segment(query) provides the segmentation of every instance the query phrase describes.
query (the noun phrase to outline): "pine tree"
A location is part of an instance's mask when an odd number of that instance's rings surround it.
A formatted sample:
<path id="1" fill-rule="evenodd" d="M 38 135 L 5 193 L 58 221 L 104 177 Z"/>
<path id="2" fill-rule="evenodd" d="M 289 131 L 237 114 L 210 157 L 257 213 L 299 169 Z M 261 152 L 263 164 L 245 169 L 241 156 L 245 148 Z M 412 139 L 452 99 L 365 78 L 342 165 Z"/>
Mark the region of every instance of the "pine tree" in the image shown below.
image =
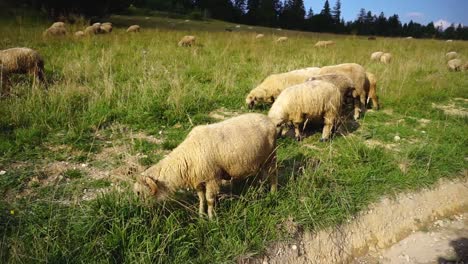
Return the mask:
<path id="1" fill-rule="evenodd" d="M 321 14 L 327 17 L 331 17 L 330 18 L 332 17 L 331 14 L 330 8 L 328 0 L 326 0 L 324 4 L 324 6 L 321 12 Z"/>
<path id="2" fill-rule="evenodd" d="M 335 23 L 339 23 L 341 18 L 341 1 L 339 0 L 337 0 L 332 12 L 332 17 L 335 22 Z"/>
<path id="3" fill-rule="evenodd" d="M 260 2 L 259 0 L 248 0 L 247 3 L 247 11 L 246 15 L 247 23 L 253 24 L 257 24 L 258 20 L 257 19 Z"/>
<path id="4" fill-rule="evenodd" d="M 311 19 L 314 15 L 312 8 L 309 8 L 308 13 L 307 11 L 306 19 Z"/>

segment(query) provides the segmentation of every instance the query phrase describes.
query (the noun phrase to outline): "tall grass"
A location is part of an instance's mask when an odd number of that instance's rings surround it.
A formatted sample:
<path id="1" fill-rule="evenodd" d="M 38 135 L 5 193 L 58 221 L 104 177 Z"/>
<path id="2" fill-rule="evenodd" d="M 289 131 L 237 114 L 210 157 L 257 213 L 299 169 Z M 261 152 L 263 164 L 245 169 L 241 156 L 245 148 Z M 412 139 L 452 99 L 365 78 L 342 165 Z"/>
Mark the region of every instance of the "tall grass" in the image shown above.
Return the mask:
<path id="1" fill-rule="evenodd" d="M 0 25 L 1 36 L 0 49 L 16 46 L 27 46 L 38 50 L 45 59 L 49 88 L 33 87 L 28 77 L 16 77 L 15 95 L 0 100 L 0 169 L 7 168 L 7 173 L 0 177 L 0 189 L 5 201 L 0 202 L 0 261 L 5 262 L 47 262 L 208 263 L 234 262 L 240 255 L 248 256 L 259 253 L 271 241 L 290 237 L 280 224 L 290 216 L 298 223 L 310 229 L 317 229 L 342 222 L 383 195 L 429 185 L 441 178 L 452 176 L 466 167 L 468 125 L 465 118 L 450 117 L 431 107 L 432 103 L 446 103 L 453 97 L 466 97 L 468 82 L 465 73 L 447 72 L 444 54 L 451 49 L 465 55 L 468 51 L 466 42 L 447 43 L 435 40 L 411 40 L 384 38 L 372 41 L 352 36 L 323 35 L 281 31 L 257 41 L 254 32 L 224 32 L 197 30 L 196 25 L 189 32 L 145 27 L 140 34 L 125 34 L 123 28 L 117 28 L 112 34 L 79 40 L 71 38 L 46 40 L 40 36 L 45 24 L 26 24 L 9 21 Z M 245 113 L 244 96 L 267 75 L 305 67 L 334 64 L 357 61 L 378 77 L 378 92 L 383 110 L 367 114 L 360 122 L 361 128 L 348 137 L 337 136 L 331 143 L 318 143 L 318 133 L 300 143 L 287 139 L 279 140 L 280 190 L 276 195 L 269 194 L 261 187 L 245 187 L 236 198 L 221 201 L 217 207 L 218 218 L 212 222 L 199 218 L 195 212 L 195 196 L 186 193 L 174 201 L 153 205 L 140 204 L 129 192 L 112 192 L 92 201 L 67 204 L 62 201 L 67 192 L 64 180 L 30 195 L 21 195 L 28 182 L 38 173 L 34 166 L 17 169 L 11 164 L 25 159 L 35 165 L 59 155 L 46 146 L 63 144 L 89 152 L 98 151 L 100 142 L 94 133 L 116 122 L 151 133 L 165 129 L 168 137 L 162 147 L 172 148 L 181 141 L 192 126 L 209 120 L 208 112 L 221 107 Z M 396 152 L 382 147 L 371 148 L 363 143 L 369 138 L 392 144 L 395 134 L 412 141 L 404 141 Z M 369 62 L 370 53 L 379 50 L 392 52 L 394 60 L 390 65 Z M 196 34 L 199 45 L 191 48 L 180 48 L 175 44 L 185 34 Z M 336 40 L 336 47 L 317 49 L 312 46 L 319 39 Z M 272 41 L 280 35 L 289 35 L 289 42 L 277 45 Z M 404 161 L 412 165 L 406 174 L 399 169 L 399 164 Z M 425 128 L 418 125 L 418 118 L 432 119 Z"/>

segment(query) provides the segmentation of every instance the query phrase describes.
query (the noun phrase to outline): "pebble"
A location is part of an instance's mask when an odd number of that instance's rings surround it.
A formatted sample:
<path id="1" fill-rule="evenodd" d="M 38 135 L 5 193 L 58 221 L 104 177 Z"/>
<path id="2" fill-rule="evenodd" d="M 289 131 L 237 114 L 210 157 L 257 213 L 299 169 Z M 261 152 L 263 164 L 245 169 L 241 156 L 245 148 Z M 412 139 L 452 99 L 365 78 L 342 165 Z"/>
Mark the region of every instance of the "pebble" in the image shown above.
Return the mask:
<path id="1" fill-rule="evenodd" d="M 399 141 L 401 138 L 399 136 L 395 136 L 394 139 L 395 141 Z"/>
<path id="2" fill-rule="evenodd" d="M 297 250 L 297 246 L 296 245 L 292 245 L 291 247 L 293 250 Z"/>
<path id="3" fill-rule="evenodd" d="M 6 174 L 6 171 L 2 170 L 0 170 L 0 175 L 2 175 Z"/>

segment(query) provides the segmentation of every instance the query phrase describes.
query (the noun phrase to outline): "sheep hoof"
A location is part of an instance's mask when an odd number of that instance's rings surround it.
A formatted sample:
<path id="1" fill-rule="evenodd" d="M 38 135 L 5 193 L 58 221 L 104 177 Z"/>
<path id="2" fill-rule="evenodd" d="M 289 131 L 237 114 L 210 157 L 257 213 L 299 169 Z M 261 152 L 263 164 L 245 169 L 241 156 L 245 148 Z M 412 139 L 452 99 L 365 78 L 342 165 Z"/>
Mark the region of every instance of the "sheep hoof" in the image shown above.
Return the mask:
<path id="1" fill-rule="evenodd" d="M 318 141 L 322 142 L 326 142 L 329 140 L 326 138 L 322 138 Z"/>

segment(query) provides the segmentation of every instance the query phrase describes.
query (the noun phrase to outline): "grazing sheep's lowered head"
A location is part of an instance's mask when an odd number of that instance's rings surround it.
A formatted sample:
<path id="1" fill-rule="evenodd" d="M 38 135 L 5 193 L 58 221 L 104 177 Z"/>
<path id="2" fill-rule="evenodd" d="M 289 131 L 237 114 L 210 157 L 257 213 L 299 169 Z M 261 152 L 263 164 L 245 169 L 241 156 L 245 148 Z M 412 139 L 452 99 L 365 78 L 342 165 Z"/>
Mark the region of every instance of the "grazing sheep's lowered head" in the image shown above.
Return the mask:
<path id="1" fill-rule="evenodd" d="M 286 42 L 288 39 L 288 37 L 280 37 L 275 41 L 278 43 L 282 42 Z"/>
<path id="2" fill-rule="evenodd" d="M 154 198 L 157 200 L 164 200 L 169 194 L 163 184 L 159 182 L 151 177 L 150 177 L 143 174 L 138 177 L 136 182 L 135 182 L 133 187 L 133 191 L 140 199 L 145 200 L 150 200 L 150 198 Z"/>
<path id="3" fill-rule="evenodd" d="M 183 47 L 187 47 L 191 46 L 195 44 L 196 38 L 195 36 L 187 35 L 186 35 L 178 42 L 178 46 Z"/>
<path id="4" fill-rule="evenodd" d="M 127 32 L 140 32 L 141 28 L 139 25 L 132 25 L 128 27 Z"/>

